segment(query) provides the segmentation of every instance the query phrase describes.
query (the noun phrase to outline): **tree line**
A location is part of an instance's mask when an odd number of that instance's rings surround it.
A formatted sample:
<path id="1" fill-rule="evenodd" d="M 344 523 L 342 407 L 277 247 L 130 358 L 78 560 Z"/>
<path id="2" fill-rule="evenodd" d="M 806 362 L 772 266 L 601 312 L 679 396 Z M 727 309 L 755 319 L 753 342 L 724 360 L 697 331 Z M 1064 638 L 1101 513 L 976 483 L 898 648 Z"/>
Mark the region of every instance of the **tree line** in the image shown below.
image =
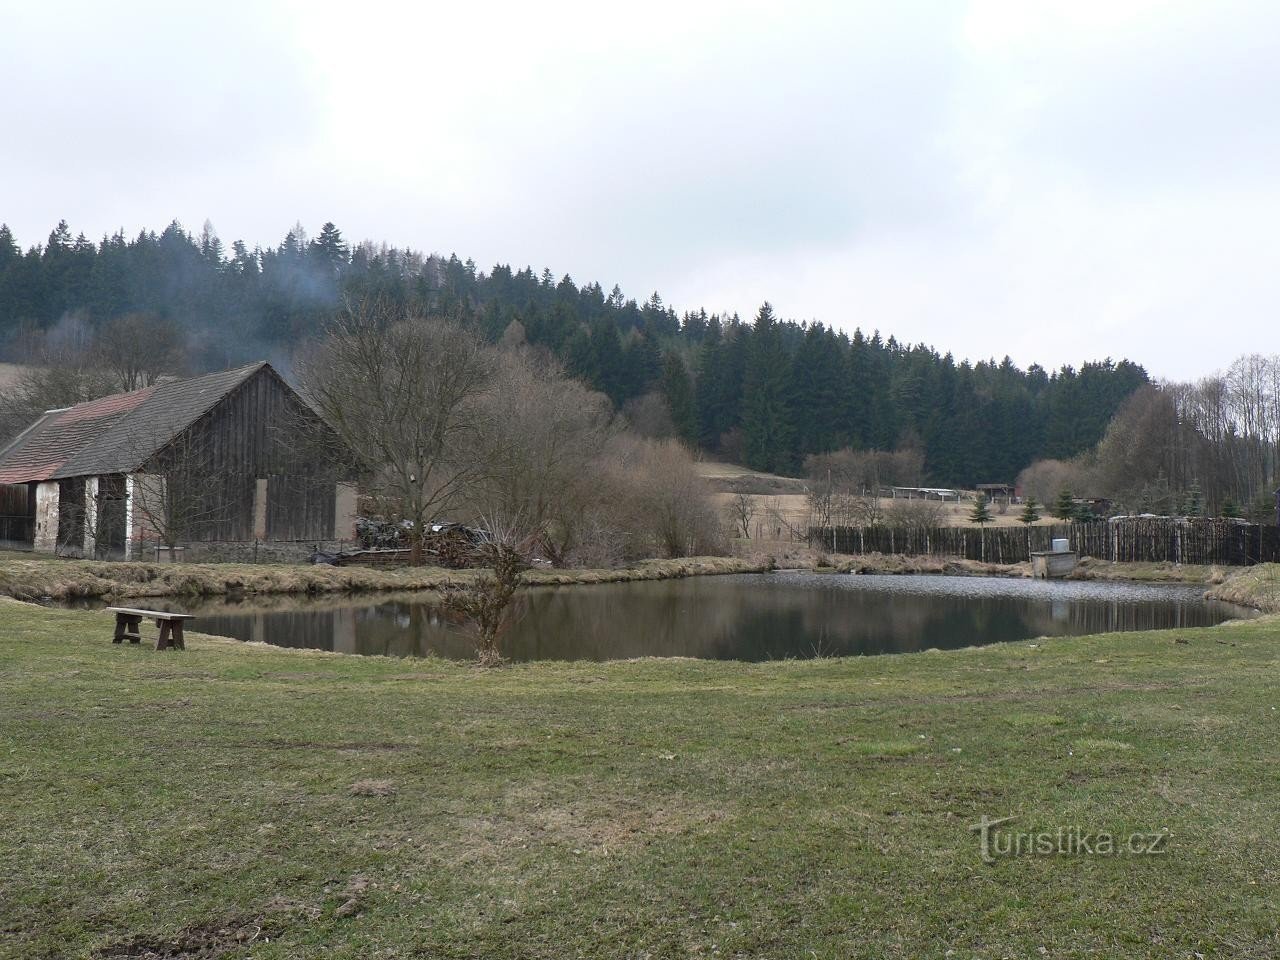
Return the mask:
<path id="1" fill-rule="evenodd" d="M 297 346 L 316 340 L 344 303 L 380 303 L 405 314 L 436 316 L 464 325 L 486 342 L 523 343 L 550 351 L 569 374 L 603 394 L 642 434 L 673 437 L 760 470 L 799 475 L 809 457 L 841 450 L 916 451 L 922 459 L 918 482 L 949 486 L 1009 480 L 1035 459 L 1070 459 L 1095 447 L 1121 403 L 1149 380 L 1141 365 L 1107 360 L 1049 371 L 1035 365 L 1021 370 L 1008 359 L 968 362 L 920 344 L 779 318 L 767 303 L 751 318 L 699 309 L 677 315 L 656 292 L 642 302 L 599 284 L 502 264 L 481 272 L 473 262 L 370 243 L 349 244 L 335 225 L 327 222 L 314 239 L 296 225 L 277 247 L 225 246 L 209 223 L 193 234 L 177 223 L 130 238 L 119 232 L 93 242 L 61 221 L 44 242 L 22 249 L 8 227 L 0 226 L 0 343 L 7 359 L 34 362 L 50 355 L 50 343 L 109 343 L 122 317 L 180 339 L 185 373 L 218 369 L 266 356 L 287 369 Z"/>
<path id="2" fill-rule="evenodd" d="M 1043 497 L 1054 490 L 1068 489 L 1113 499 L 1121 511 L 1167 515 L 1241 517 L 1267 523 L 1276 522 L 1276 489 L 1280 484 L 1280 355 L 1242 355 L 1229 368 L 1192 382 L 1164 382 L 1143 386 L 1124 401 L 1098 444 L 1073 459 L 1038 461 L 1023 472 L 1023 487 Z"/>

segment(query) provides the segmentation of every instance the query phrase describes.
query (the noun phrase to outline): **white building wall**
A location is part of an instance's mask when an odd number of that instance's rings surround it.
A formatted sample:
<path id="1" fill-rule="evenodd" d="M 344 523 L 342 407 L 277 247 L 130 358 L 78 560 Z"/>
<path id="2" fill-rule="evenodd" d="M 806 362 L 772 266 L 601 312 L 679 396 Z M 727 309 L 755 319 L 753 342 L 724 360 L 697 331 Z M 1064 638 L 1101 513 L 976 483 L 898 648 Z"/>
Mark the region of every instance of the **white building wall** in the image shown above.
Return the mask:
<path id="1" fill-rule="evenodd" d="M 335 540 L 344 541 L 356 539 L 355 528 L 355 522 L 358 512 L 358 495 L 357 486 L 352 483 L 338 483 L 336 487 L 335 500 L 335 512 L 333 536 Z"/>
<path id="2" fill-rule="evenodd" d="M 85 558 L 94 558 L 96 554 L 97 517 L 98 507 L 99 478 L 95 476 L 86 478 L 84 498 L 84 512 L 85 522 L 84 531 L 83 554 Z"/>
<path id="3" fill-rule="evenodd" d="M 35 525 L 33 547 L 34 551 L 53 553 L 57 551 L 59 507 L 59 484 L 56 480 L 38 483 L 36 491 Z"/>

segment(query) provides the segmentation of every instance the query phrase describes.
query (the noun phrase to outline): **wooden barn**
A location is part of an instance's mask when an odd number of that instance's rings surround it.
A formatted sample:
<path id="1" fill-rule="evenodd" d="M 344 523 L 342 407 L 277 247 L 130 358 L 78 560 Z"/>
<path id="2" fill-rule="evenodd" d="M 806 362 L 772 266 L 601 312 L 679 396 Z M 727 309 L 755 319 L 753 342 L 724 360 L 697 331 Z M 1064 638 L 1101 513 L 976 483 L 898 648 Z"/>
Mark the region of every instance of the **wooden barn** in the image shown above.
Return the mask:
<path id="1" fill-rule="evenodd" d="M 357 491 L 348 474 L 331 465 L 331 449 L 299 438 L 327 436 L 327 427 L 268 363 L 261 362 L 233 370 L 157 385 L 47 412 L 0 452 L 0 504 L 5 507 L 7 536 L 38 551 L 99 558 L 146 558 L 158 547 L 182 545 L 199 554 L 246 557 L 265 545 L 304 553 L 313 545 L 329 545 L 353 539 Z"/>

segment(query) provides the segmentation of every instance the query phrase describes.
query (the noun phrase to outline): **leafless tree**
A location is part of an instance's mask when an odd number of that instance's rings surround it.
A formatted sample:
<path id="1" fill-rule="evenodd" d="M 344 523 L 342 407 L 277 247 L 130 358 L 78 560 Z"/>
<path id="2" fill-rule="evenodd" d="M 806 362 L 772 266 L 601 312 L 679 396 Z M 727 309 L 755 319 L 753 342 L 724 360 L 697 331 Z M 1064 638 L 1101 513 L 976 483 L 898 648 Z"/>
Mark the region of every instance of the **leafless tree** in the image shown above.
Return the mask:
<path id="1" fill-rule="evenodd" d="M 738 493 L 733 496 L 728 505 L 729 516 L 736 535 L 740 535 L 744 539 L 751 539 L 751 527 L 757 512 L 756 498 L 750 494 L 744 493 Z"/>
<path id="2" fill-rule="evenodd" d="M 117 390 L 130 391 L 156 383 L 162 375 L 180 373 L 185 361 L 183 337 L 174 323 L 153 314 L 135 312 L 126 314 L 107 322 L 95 339 L 97 356 L 102 367 L 113 376 Z"/>
<path id="3" fill-rule="evenodd" d="M 451 321 L 404 315 L 387 303 L 352 303 L 328 326 L 320 343 L 301 358 L 296 367 L 301 392 L 321 416 L 345 450 L 352 451 L 369 478 L 365 489 L 384 518 L 410 521 L 411 563 L 423 563 L 423 538 L 428 524 L 458 503 L 462 491 L 481 474 L 477 451 L 485 414 L 481 400 L 493 363 L 491 353 L 473 336 Z"/>
<path id="4" fill-rule="evenodd" d="M 614 432 L 611 408 L 607 398 L 564 376 L 558 364 L 551 357 L 522 347 L 501 354 L 480 403 L 484 415 L 478 439 L 479 470 L 465 497 L 473 512 L 485 516 L 520 516 L 528 527 L 542 532 L 541 549 L 552 562 L 563 566 L 581 538 L 583 521 L 603 493 L 596 466 Z"/>
<path id="5" fill-rule="evenodd" d="M 95 337 L 92 329 L 84 318 L 75 314 L 65 317 L 49 331 L 33 331 L 19 337 L 16 355 L 22 368 L 13 383 L 0 394 L 0 442 L 13 436 L 28 426 L 47 410 L 65 407 L 108 395 L 122 389 L 111 372 L 104 368 L 95 352 Z"/>
<path id="6" fill-rule="evenodd" d="M 641 436 L 656 439 L 663 439 L 675 437 L 677 432 L 668 404 L 664 396 L 655 390 L 627 401 L 623 409 L 623 414 L 627 422 L 634 431 Z"/>
<path id="7" fill-rule="evenodd" d="M 481 519 L 481 539 L 475 548 L 476 560 L 484 568 L 470 583 L 450 590 L 445 597 L 445 607 L 463 617 L 473 631 L 478 661 L 486 667 L 502 664 L 501 639 L 527 611 L 527 599 L 519 593 L 529 551 L 540 536 L 539 530 L 526 524 L 522 518 L 507 518 L 491 514 Z"/>
<path id="8" fill-rule="evenodd" d="M 600 477 L 610 493 L 605 507 L 610 513 L 610 522 L 628 534 L 627 549 L 629 555 L 677 557 L 725 552 L 724 528 L 705 481 L 699 474 L 687 449 L 676 440 L 655 441 L 622 434 L 612 439 Z"/>

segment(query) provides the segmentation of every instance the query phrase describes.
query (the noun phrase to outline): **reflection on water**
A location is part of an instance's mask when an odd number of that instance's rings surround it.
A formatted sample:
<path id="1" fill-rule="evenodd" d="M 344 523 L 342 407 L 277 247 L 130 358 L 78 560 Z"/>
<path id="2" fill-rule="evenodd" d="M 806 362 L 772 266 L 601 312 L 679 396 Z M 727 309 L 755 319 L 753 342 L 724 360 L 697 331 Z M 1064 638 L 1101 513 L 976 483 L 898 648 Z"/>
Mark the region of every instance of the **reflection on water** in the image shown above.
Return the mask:
<path id="1" fill-rule="evenodd" d="M 1201 587 L 927 576 L 861 576 L 778 573 L 690 578 L 679 580 L 529 590 L 527 615 L 504 640 L 504 654 L 516 660 L 561 659 L 601 660 L 647 656 L 679 656 L 757 661 L 778 658 L 891 653 L 964 646 L 1042 636 L 1208 625 L 1253 614 L 1247 609 L 1203 599 Z M 229 606 L 195 608 L 198 631 L 275 644 L 365 654 L 470 658 L 470 637 L 422 597 L 401 595 L 398 599 L 293 600 L 270 609 Z"/>

